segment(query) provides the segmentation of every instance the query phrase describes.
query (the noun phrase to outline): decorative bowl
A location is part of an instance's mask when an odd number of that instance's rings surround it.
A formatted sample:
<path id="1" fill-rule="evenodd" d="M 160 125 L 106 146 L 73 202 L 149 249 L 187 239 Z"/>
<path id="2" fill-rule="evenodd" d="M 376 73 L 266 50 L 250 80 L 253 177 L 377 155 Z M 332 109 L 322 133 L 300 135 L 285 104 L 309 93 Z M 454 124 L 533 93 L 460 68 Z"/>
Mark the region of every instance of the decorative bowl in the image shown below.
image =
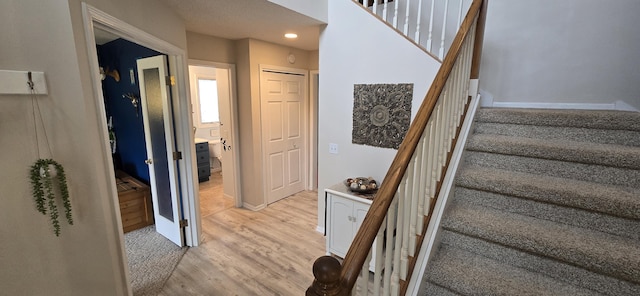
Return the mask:
<path id="1" fill-rule="evenodd" d="M 345 184 L 349 189 L 349 190 L 354 192 L 368 194 L 377 191 L 378 185 L 376 181 L 370 177 L 369 178 L 363 177 L 357 177 L 353 178 L 348 178 L 345 180 Z"/>

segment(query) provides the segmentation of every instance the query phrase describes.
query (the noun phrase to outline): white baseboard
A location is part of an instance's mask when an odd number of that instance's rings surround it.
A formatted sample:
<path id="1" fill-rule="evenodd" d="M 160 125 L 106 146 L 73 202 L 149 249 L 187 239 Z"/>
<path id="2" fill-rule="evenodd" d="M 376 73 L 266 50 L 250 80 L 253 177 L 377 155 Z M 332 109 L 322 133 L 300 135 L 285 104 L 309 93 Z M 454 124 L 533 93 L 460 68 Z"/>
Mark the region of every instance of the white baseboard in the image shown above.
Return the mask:
<path id="1" fill-rule="evenodd" d="M 607 110 L 630 111 L 637 111 L 639 110 L 630 105 L 622 101 L 618 101 L 614 103 L 548 103 L 526 102 L 500 102 L 492 101 L 492 107 L 499 108 L 521 108 L 544 109 L 568 109 L 591 110 Z"/>
<path id="2" fill-rule="evenodd" d="M 323 236 L 325 232 L 325 228 L 320 226 L 317 226 L 316 229 L 316 231 L 323 234 Z"/>
<path id="3" fill-rule="evenodd" d="M 258 211 L 263 209 L 266 208 L 266 204 L 264 204 L 256 206 L 249 204 L 245 202 L 243 204 L 243 208 L 245 208 L 252 211 Z"/>

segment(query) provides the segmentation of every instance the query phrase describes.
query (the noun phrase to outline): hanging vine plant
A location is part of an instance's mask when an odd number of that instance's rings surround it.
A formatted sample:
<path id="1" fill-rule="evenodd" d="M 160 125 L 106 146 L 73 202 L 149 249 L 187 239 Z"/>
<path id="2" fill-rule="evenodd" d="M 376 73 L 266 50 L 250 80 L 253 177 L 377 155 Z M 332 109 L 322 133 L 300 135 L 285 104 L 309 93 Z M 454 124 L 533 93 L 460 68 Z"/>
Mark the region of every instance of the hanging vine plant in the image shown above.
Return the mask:
<path id="1" fill-rule="evenodd" d="M 56 191 L 60 194 L 65 211 L 65 216 L 68 223 L 73 226 L 73 222 L 66 177 L 63 166 L 57 162 L 50 158 L 42 158 L 41 153 L 37 119 L 39 118 L 42 126 L 44 138 L 49 155 L 51 155 L 51 149 L 48 138 L 46 128 L 38 102 L 35 97 L 37 95 L 32 78 L 31 72 L 27 73 L 27 85 L 30 89 L 31 95 L 35 140 L 38 154 L 38 158 L 35 163 L 31 166 L 30 177 L 32 188 L 32 193 L 35 200 L 37 210 L 44 215 L 48 213 L 53 226 L 55 235 L 60 236 L 60 226 L 58 209 L 56 199 Z M 52 169 L 54 170 L 55 176 L 52 176 Z"/>
<path id="2" fill-rule="evenodd" d="M 60 229 L 59 215 L 56 203 L 55 187 L 58 187 L 65 210 L 65 216 L 68 223 L 73 226 L 73 221 L 71 211 L 71 204 L 69 200 L 69 193 L 66 181 L 66 177 L 63 166 L 52 159 L 38 159 L 31 167 L 30 175 L 33 193 L 37 210 L 46 216 L 48 210 L 54 230 L 55 235 L 59 237 Z M 55 168 L 55 180 L 51 173 L 51 167 Z"/>

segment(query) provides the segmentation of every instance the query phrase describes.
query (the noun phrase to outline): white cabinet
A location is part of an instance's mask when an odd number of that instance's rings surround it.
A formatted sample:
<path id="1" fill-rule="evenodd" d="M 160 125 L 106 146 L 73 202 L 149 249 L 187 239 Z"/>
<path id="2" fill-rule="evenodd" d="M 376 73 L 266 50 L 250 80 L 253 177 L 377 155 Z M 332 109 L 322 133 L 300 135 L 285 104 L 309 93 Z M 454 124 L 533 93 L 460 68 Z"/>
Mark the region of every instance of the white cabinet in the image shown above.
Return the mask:
<path id="1" fill-rule="evenodd" d="M 337 184 L 325 190 L 327 202 L 327 252 L 343 258 L 346 254 L 371 205 L 372 201 L 368 199 L 360 197 L 349 192 L 345 185 Z M 375 260 L 375 249 L 370 262 L 370 270 L 374 272 Z"/>

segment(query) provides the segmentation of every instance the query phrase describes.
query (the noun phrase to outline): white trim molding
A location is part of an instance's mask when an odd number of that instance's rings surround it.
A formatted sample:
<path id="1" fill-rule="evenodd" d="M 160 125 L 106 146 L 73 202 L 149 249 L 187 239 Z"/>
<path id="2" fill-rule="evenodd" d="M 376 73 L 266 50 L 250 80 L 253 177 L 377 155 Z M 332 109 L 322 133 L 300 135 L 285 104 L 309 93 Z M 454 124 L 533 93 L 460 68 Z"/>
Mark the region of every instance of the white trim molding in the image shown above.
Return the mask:
<path id="1" fill-rule="evenodd" d="M 623 101 L 617 101 L 613 103 L 551 103 L 529 102 L 502 102 L 492 101 L 492 107 L 499 108 L 521 108 L 544 109 L 570 109 L 593 110 L 607 110 L 630 111 L 640 111 Z"/>

